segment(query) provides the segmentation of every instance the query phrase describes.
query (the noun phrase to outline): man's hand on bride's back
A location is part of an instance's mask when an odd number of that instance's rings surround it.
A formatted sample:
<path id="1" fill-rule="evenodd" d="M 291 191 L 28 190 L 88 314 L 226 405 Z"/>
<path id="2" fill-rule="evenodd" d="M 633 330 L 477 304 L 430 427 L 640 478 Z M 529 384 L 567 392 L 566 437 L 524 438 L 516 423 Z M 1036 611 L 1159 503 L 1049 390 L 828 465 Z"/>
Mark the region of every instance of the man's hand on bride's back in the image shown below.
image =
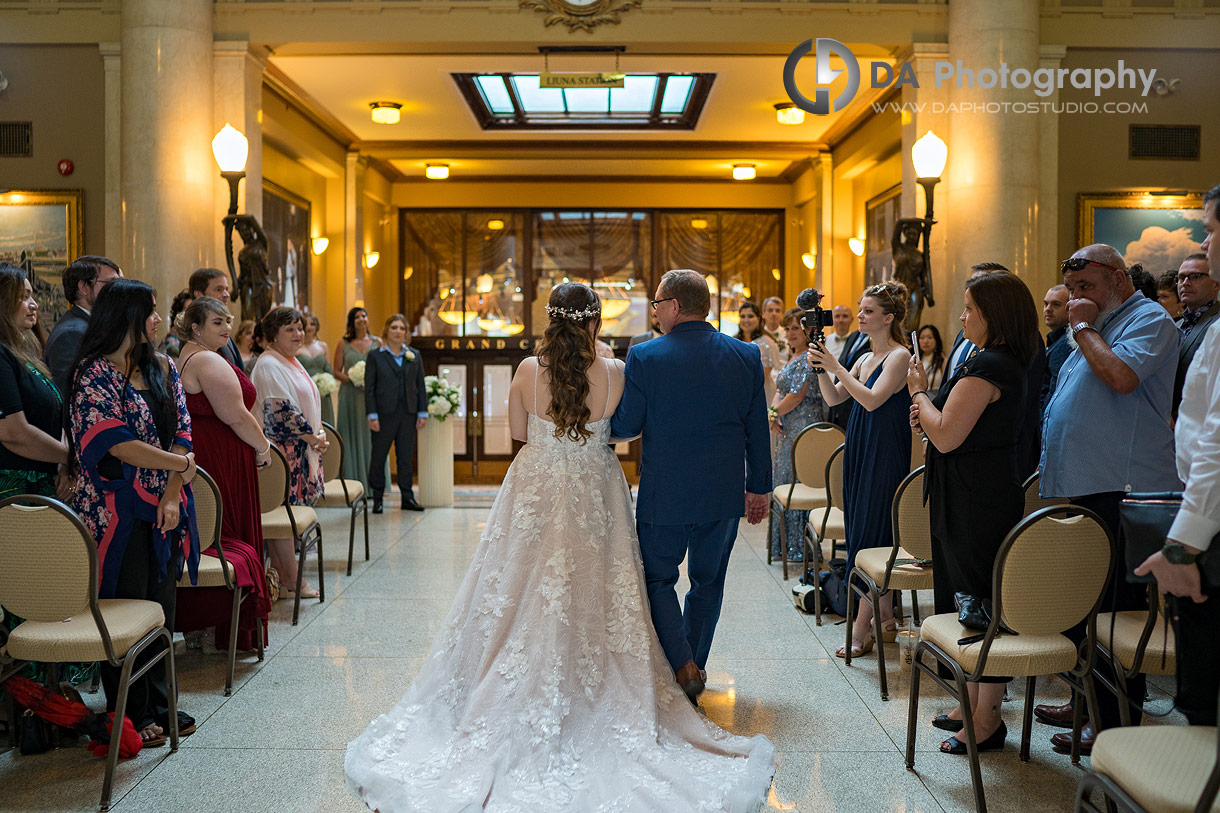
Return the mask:
<path id="1" fill-rule="evenodd" d="M 769 501 L 769 495 L 757 494 L 746 492 L 745 496 L 746 518 L 748 523 L 754 525 L 759 524 L 765 517 L 767 513 Z"/>

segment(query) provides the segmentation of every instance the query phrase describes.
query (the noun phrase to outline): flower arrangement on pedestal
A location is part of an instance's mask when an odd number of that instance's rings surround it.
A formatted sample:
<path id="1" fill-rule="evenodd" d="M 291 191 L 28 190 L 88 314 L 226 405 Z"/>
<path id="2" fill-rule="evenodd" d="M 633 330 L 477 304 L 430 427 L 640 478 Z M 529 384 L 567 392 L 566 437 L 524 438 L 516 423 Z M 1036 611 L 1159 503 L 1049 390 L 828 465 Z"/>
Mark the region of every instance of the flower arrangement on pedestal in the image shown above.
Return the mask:
<path id="1" fill-rule="evenodd" d="M 365 382 L 366 362 L 362 360 L 353 365 L 348 369 L 347 374 L 352 384 L 359 388 L 363 388 Z"/>
<path id="2" fill-rule="evenodd" d="M 321 372 L 311 377 L 317 387 L 321 396 L 325 398 L 338 390 L 339 386 L 338 382 L 332 374 L 327 372 Z"/>
<path id="3" fill-rule="evenodd" d="M 440 421 L 444 421 L 456 412 L 460 405 L 460 390 L 444 379 L 437 376 L 430 375 L 425 377 L 425 388 L 428 401 L 427 410 L 429 417 Z"/>

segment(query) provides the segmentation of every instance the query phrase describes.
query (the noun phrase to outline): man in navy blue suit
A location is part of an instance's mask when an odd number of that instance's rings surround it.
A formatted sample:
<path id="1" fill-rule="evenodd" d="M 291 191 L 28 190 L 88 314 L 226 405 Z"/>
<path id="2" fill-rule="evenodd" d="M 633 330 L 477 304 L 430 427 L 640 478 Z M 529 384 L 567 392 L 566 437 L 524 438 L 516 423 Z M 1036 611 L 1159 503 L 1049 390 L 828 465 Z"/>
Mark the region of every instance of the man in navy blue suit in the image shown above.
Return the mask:
<path id="1" fill-rule="evenodd" d="M 676 270 L 664 274 L 651 304 L 663 335 L 631 348 L 626 361 L 624 394 L 612 420 L 611 433 L 616 438 L 642 437 L 642 467 L 636 510 L 637 528 L 654 626 L 679 684 L 693 703 L 704 687 L 706 663 L 722 602 L 726 569 L 742 514 L 754 525 L 765 517 L 772 487 L 766 403 L 758 347 L 723 335 L 706 321 L 711 299 L 704 276 L 694 271 Z M 681 608 L 674 589 L 682 559 L 687 558 L 690 589 Z"/>

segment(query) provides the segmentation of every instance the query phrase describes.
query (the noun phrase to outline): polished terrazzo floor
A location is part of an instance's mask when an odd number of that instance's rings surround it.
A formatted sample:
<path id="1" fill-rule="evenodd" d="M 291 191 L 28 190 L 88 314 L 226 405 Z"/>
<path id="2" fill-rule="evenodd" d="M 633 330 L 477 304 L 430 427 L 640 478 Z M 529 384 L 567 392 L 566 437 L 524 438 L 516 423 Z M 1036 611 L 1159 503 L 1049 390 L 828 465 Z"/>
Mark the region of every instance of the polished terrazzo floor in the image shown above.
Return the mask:
<path id="1" fill-rule="evenodd" d="M 474 551 L 487 511 L 481 507 L 371 516 L 372 559 L 357 562 L 351 577 L 346 576 L 347 511 L 319 510 L 325 530 L 327 602 L 303 602 L 300 625 L 291 627 L 291 603 L 275 605 L 265 662 L 239 659 L 233 696 L 223 697 L 224 657 L 209 646 L 204 652 L 179 647 L 180 707 L 197 717 L 199 728 L 174 755 L 166 748 L 150 749 L 118 765 L 114 797 L 115 811 L 362 811 L 345 789 L 342 768 L 345 745 L 374 717 L 394 704 L 418 670 Z M 846 667 L 832 653 L 843 641 L 843 627 L 829 618 L 823 627 L 795 610 L 778 565 L 767 566 L 762 527 L 744 527 L 730 563 L 724 608 L 709 664 L 709 690 L 703 697 L 707 716 L 739 734 L 765 733 L 777 745 L 779 762 L 769 809 L 807 811 L 955 811 L 973 809 L 967 761 L 935 752 L 942 733 L 921 725 L 915 774 L 904 769 L 909 678 L 898 644 L 888 645 L 891 701 L 881 702 L 873 653 Z M 989 807 L 997 811 L 1070 811 L 1080 770 L 1049 748 L 1051 730 L 1035 722 L 1032 761 L 1018 760 L 1021 688 L 1014 683 L 1012 700 L 1004 706 L 1010 733 L 1005 751 L 982 755 Z M 0 750 L 0 811 L 95 811 L 100 791 L 103 764 L 78 745 L 31 757 Z M 946 698 L 925 680 L 920 719 L 947 710 Z M 1061 700 L 1067 693 L 1051 679 L 1038 687 L 1045 700 Z M 1158 687 L 1151 707 L 1165 709 L 1169 703 Z"/>

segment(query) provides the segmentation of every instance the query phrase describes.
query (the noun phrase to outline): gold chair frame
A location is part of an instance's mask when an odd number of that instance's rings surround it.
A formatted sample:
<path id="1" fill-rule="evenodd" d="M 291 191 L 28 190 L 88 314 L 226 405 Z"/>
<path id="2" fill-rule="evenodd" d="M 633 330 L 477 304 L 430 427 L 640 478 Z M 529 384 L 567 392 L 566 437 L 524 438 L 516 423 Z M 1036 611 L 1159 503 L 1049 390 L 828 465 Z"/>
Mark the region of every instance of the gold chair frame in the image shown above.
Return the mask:
<path id="1" fill-rule="evenodd" d="M 351 511 L 349 534 L 349 546 L 346 575 L 352 575 L 357 514 L 363 512 L 364 547 L 365 561 L 370 561 L 369 527 L 367 490 L 363 489 L 359 495 L 352 496 L 348 488 L 348 481 L 343 477 L 345 454 L 345 442 L 342 436 L 332 424 L 323 422 L 323 427 L 328 436 L 337 447 L 338 469 L 338 476 L 327 480 L 328 483 L 337 481 L 341 487 L 345 503 Z M 329 449 L 324 459 L 330 459 L 335 456 Z M 324 463 L 323 468 L 327 468 Z"/>
<path id="2" fill-rule="evenodd" d="M 177 752 L 179 745 L 176 674 L 172 634 L 164 625 L 151 629 L 120 656 L 116 651 L 99 605 L 98 591 L 99 569 L 97 546 L 91 533 L 72 509 L 56 499 L 34 495 L 17 495 L 0 501 L 0 516 L 10 507 L 19 510 L 39 510 L 50 509 L 66 518 L 79 533 L 88 562 L 89 574 L 87 605 L 96 626 L 108 664 L 121 670 L 113 720 L 124 720 L 130 684 L 161 662 L 165 662 L 168 703 L 168 722 L 171 753 Z M 102 812 L 109 810 L 114 776 L 120 749 L 114 743 L 108 752 L 99 807 Z M 138 657 L 158 639 L 164 640 L 165 648 L 137 670 L 134 665 Z M 22 670 L 33 661 L 15 660 L 0 669 L 0 683 Z M 53 595 L 60 586 L 56 573 L 46 573 L 45 591 Z M 13 610 L 20 616 L 28 619 L 19 606 Z M 37 540 L 37 544 L 46 546 L 46 538 Z M 6 523 L 0 521 L 0 528 L 6 528 Z"/>
<path id="3" fill-rule="evenodd" d="M 789 577 L 788 565 L 791 561 L 788 557 L 786 523 L 782 520 L 787 506 L 791 504 L 797 485 L 823 490 L 823 504 L 813 506 L 810 511 L 824 506 L 828 493 L 825 475 L 830 458 L 836 448 L 842 445 L 845 438 L 843 428 L 825 421 L 812 424 L 801 430 L 794 440 L 791 451 L 793 478 L 792 483 L 774 485 L 770 499 L 767 538 L 767 561 L 769 565 L 775 560 L 771 552 L 771 537 L 776 517 L 779 519 L 781 555 L 785 582 Z M 825 442 L 834 434 L 835 445 L 828 448 L 823 459 L 812 461 L 803 460 L 798 453 L 803 445 L 817 441 Z M 787 485 L 787 496 L 782 501 L 775 493 Z"/>
<path id="4" fill-rule="evenodd" d="M 301 598 L 300 593 L 307 552 L 311 540 L 316 544 L 318 565 L 318 600 L 320 604 L 325 601 L 324 569 L 321 524 L 316 520 L 302 528 L 298 524 L 289 501 L 290 489 L 290 471 L 284 454 L 276 445 L 271 444 L 271 464 L 259 470 L 261 509 L 263 515 L 281 507 L 285 508 L 294 544 L 299 548 L 297 577 L 295 587 L 292 626 L 298 625 Z M 281 489 L 268 488 L 274 481 L 269 480 L 273 476 L 282 478 L 283 484 Z M 272 506 L 271 500 L 279 500 Z"/>

